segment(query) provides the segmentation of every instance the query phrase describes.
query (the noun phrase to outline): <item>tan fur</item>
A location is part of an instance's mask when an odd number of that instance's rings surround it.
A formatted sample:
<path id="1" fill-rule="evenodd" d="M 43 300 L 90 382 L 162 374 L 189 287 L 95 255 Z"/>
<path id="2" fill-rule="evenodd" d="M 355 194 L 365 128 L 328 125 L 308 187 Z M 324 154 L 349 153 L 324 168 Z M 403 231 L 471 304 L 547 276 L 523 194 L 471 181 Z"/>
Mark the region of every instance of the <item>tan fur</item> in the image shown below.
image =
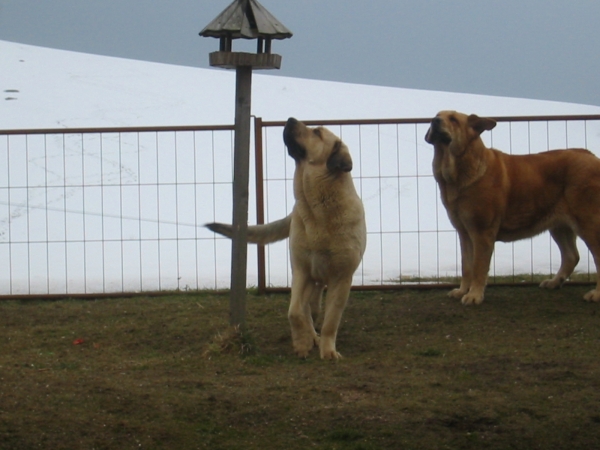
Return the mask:
<path id="1" fill-rule="evenodd" d="M 292 213 L 287 217 L 271 224 L 250 226 L 248 232 L 249 242 L 268 243 L 285 238 L 289 232 L 290 255 L 292 270 L 292 289 L 288 317 L 290 321 L 294 350 L 301 357 L 306 357 L 314 345 L 318 345 L 322 359 L 336 359 L 341 357 L 336 348 L 336 338 L 343 311 L 346 305 L 354 273 L 360 262 L 366 246 L 366 229 L 363 205 L 356 192 L 351 175 L 352 161 L 349 151 L 339 138 L 325 128 L 310 128 L 294 119 L 289 119 L 284 130 L 284 141 L 290 155 L 295 159 L 294 192 L 296 201 Z M 320 338 L 315 330 L 314 321 L 320 310 L 322 294 L 327 286 L 323 324 Z M 209 229 L 231 237 L 231 225 L 209 224 Z"/>
<path id="2" fill-rule="evenodd" d="M 486 282 L 495 241 L 508 242 L 534 236 L 548 229 L 560 250 L 562 264 L 554 277 L 541 283 L 542 288 L 559 288 L 572 273 L 579 260 L 576 239 L 577 234 L 583 239 L 594 257 L 597 269 L 600 265 L 600 160 L 586 149 L 555 150 L 532 155 L 509 155 L 495 149 L 486 147 L 480 137 L 481 132 L 495 128 L 496 121 L 451 111 L 441 111 L 433 120 L 424 140 L 434 145 L 433 172 L 441 193 L 441 198 L 453 226 L 457 229 L 460 241 L 462 261 L 462 277 L 460 287 L 450 292 L 450 296 L 461 300 L 462 304 L 479 304 L 483 301 Z M 589 301 L 600 302 L 600 275 L 596 287 L 583 297 Z"/>

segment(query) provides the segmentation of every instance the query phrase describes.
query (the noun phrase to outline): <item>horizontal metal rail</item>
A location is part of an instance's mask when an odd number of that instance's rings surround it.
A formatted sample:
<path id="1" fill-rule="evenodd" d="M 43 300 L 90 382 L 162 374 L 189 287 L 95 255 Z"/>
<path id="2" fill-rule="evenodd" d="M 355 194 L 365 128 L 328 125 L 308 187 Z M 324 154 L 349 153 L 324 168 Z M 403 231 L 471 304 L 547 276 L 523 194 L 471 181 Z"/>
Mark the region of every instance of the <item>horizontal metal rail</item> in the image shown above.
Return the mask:
<path id="1" fill-rule="evenodd" d="M 29 129 L 16 129 L 0 130 L 0 135 L 39 135 L 62 134 L 98 134 L 121 133 L 136 133 L 159 132 L 174 132 L 197 131 L 211 131 L 234 130 L 234 125 L 192 125 L 188 126 L 170 126 L 126 127 L 99 127 L 65 128 Z"/>
<path id="2" fill-rule="evenodd" d="M 431 122 L 432 118 L 389 118 L 385 119 L 367 119 L 317 120 L 302 120 L 307 126 L 316 126 L 320 125 L 324 126 L 367 125 L 382 125 L 405 124 L 427 124 Z M 531 122 L 578 121 L 583 121 L 600 120 L 600 115 L 541 115 L 539 116 L 496 116 L 488 117 L 500 122 Z M 262 121 L 262 127 L 285 127 L 286 121 Z"/>

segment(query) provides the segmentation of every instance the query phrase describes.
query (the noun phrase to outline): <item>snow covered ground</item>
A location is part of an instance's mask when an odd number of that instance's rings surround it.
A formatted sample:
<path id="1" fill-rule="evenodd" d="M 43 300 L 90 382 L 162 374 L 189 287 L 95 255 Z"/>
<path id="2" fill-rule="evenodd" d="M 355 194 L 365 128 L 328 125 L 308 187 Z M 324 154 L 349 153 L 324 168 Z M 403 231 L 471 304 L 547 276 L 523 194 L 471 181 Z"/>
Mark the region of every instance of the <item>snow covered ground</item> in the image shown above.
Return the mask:
<path id="1" fill-rule="evenodd" d="M 86 237 L 111 235 L 116 218 L 131 215 L 122 211 L 132 209 L 138 212 L 128 226 L 122 219 L 115 237 L 131 234 L 143 239 L 140 213 L 148 202 L 156 201 L 157 195 L 128 200 L 107 188 L 103 193 L 78 191 L 76 179 L 68 191 L 22 189 L 22 183 L 48 183 L 48 176 L 67 177 L 70 164 L 88 167 L 85 183 L 93 179 L 102 184 L 127 173 L 135 187 L 147 169 L 118 151 L 110 139 L 103 144 L 86 137 L 86 155 L 82 155 L 81 144 L 45 143 L 44 164 L 34 139 L 0 137 L 0 294 L 72 292 L 172 288 L 195 284 L 186 280 L 193 277 L 184 270 L 201 273 L 198 287 L 224 287 L 228 284 L 229 256 L 227 243 L 218 242 L 189 254 L 176 243 L 173 256 L 166 257 L 168 245 L 163 250 L 161 265 L 172 265 L 180 268 L 162 283 L 138 282 L 142 278 L 164 277 L 167 269 L 146 269 L 143 277 L 141 265 L 128 262 L 128 252 L 140 253 L 141 243 L 133 249 L 97 244 L 64 246 L 56 252 L 44 242 L 38 248 L 43 254 L 41 266 L 36 261 L 37 248 L 8 244 L 15 239 L 42 241 L 52 236 L 52 215 L 60 216 L 61 233 L 66 235 L 72 209 L 82 213 Z M 235 76 L 233 71 L 191 68 L 63 51 L 0 41 L 0 129 L 206 125 L 233 123 Z M 267 120 L 280 121 L 292 116 L 302 120 L 368 119 L 433 117 L 438 110 L 449 109 L 489 116 L 562 115 L 600 114 L 600 107 L 544 101 L 360 85 L 283 77 L 257 71 L 253 77 L 252 114 Z M 387 221 L 399 223 L 395 214 L 381 216 L 381 203 L 404 201 L 417 207 L 406 211 L 425 224 L 435 216 L 435 227 L 448 228 L 445 212 L 436 210 L 436 187 L 427 181 L 419 201 L 415 183 L 405 180 L 392 186 L 365 182 L 360 189 L 367 209 L 369 230 L 394 229 Z M 380 268 L 388 244 L 379 237 L 365 257 L 360 282 L 375 282 L 399 276 Z M 195 224 L 216 220 L 229 221 L 231 206 L 227 187 L 214 194 L 210 206 L 183 221 Z M 376 168 L 363 158 L 354 175 L 356 179 L 383 171 L 391 175 L 403 175 L 394 153 L 387 157 L 385 150 Z M 530 140 L 531 131 L 499 126 L 493 137 L 494 146 L 508 151 L 514 142 Z M 401 142 L 424 155 L 414 168 L 422 175 L 430 171 L 431 148 L 422 141 L 423 129 Z M 541 141 L 526 144 L 537 151 L 565 145 L 565 132 L 540 130 Z M 284 267 L 285 243 L 273 251 L 272 284 L 287 284 L 288 269 Z M 344 139 L 356 157 L 356 148 L 369 151 L 364 139 L 388 139 L 368 129 L 358 138 L 353 130 L 344 130 Z M 407 243 L 402 258 L 407 261 L 419 259 L 425 274 L 441 270 L 437 263 L 420 254 L 422 249 Z M 600 130 L 597 124 L 585 124 L 584 140 L 569 145 L 587 145 L 592 151 L 600 151 Z M 519 244 L 506 251 L 497 251 L 496 271 L 520 258 Z M 268 192 L 272 214 L 285 213 L 287 193 L 282 199 Z M 191 241 L 209 236 L 206 230 L 193 227 L 194 232 L 166 234 L 174 241 L 183 235 Z M 164 221 L 163 234 L 171 222 L 182 222 L 182 212 L 167 213 L 163 212 L 152 217 Z M 58 276 L 60 282 L 49 281 L 49 274 L 68 259 L 71 272 Z M 230 163 L 214 166 L 218 179 L 231 179 Z M 451 255 L 442 268 L 442 274 L 455 272 L 455 255 Z M 76 159 L 59 169 L 51 165 L 66 154 Z M 115 209 L 108 208 L 105 197 L 115 194 L 122 197 Z M 230 135 L 212 151 L 230 153 Z M 119 261 L 113 275 L 108 269 L 113 251 Z M 106 272 L 100 281 L 89 274 L 97 269 Z M 437 249 L 430 254 L 450 252 L 438 240 Z M 152 151 L 151 145 L 137 146 L 144 155 Z M 253 268 L 249 263 L 249 284 L 255 284 Z M 196 259 L 203 253 L 210 253 L 211 262 Z M 538 245 L 549 249 L 547 236 Z M 449 245 L 454 253 L 456 246 L 452 237 Z M 16 174 L 19 164 L 28 168 Z M 524 264 L 527 271 L 533 264 L 528 260 Z M 407 262 L 408 274 L 415 273 Z"/>

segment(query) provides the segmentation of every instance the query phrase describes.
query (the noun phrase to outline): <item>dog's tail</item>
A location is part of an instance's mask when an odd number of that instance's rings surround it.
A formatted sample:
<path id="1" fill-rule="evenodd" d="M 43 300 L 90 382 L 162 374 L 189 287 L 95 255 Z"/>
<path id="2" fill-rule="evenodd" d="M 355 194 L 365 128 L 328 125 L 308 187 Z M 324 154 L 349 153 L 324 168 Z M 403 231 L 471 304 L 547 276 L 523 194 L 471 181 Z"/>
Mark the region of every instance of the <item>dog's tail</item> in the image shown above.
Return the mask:
<path id="1" fill-rule="evenodd" d="M 259 244 L 263 245 L 279 241 L 285 239 L 289 236 L 291 220 L 291 215 L 288 215 L 287 217 L 267 224 L 248 226 L 247 238 L 249 243 Z M 221 234 L 227 237 L 231 238 L 233 233 L 232 225 L 220 223 L 210 223 L 205 225 L 208 228 L 214 232 Z"/>

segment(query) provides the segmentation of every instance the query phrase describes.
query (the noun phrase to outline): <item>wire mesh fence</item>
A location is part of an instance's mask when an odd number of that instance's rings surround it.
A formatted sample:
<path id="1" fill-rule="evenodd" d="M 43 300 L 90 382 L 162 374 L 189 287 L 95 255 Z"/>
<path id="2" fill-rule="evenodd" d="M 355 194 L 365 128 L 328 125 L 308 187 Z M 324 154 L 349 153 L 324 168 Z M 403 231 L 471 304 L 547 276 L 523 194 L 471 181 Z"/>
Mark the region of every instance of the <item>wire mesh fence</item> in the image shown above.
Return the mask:
<path id="1" fill-rule="evenodd" d="M 213 221 L 230 222 L 232 206 L 231 189 L 234 127 L 228 126 L 119 129 L 21 130 L 0 131 L 0 296 L 88 295 L 93 296 L 142 292 L 228 288 L 230 273 L 230 241 L 212 234 L 201 225 Z M 340 136 L 349 147 L 354 160 L 353 178 L 366 209 L 368 236 L 367 252 L 353 282 L 356 288 L 368 289 L 454 283 L 460 274 L 459 242 L 442 205 L 431 171 L 432 148 L 423 139 L 430 119 L 306 122 L 312 125 L 324 125 Z M 499 118 L 498 127 L 482 136 L 487 144 L 513 154 L 534 153 L 554 148 L 585 147 L 600 155 L 600 116 L 528 117 Z M 284 148 L 282 137 L 283 122 L 265 122 L 256 118 L 254 137 L 256 162 L 251 166 L 250 223 L 276 220 L 288 214 L 294 204 L 292 184 L 294 164 Z M 559 268 L 559 254 L 547 232 L 535 238 L 508 244 L 497 244 L 490 275 L 490 282 L 522 283 L 535 281 Z M 248 283 L 263 290 L 288 288 L 292 282 L 286 241 L 262 248 L 249 248 Z M 594 265 L 586 249 L 579 240 L 582 259 L 576 269 L 578 279 L 593 281 Z"/>
<path id="2" fill-rule="evenodd" d="M 220 269 L 223 242 L 200 237 L 202 223 L 212 219 L 217 209 L 231 203 L 231 162 L 233 126 L 215 128 L 134 130 L 69 130 L 62 132 L 45 130 L 20 134 L 5 134 L 0 144 L 0 282 L 3 295 L 71 294 L 154 291 L 181 289 L 213 288 L 227 283 Z"/>

